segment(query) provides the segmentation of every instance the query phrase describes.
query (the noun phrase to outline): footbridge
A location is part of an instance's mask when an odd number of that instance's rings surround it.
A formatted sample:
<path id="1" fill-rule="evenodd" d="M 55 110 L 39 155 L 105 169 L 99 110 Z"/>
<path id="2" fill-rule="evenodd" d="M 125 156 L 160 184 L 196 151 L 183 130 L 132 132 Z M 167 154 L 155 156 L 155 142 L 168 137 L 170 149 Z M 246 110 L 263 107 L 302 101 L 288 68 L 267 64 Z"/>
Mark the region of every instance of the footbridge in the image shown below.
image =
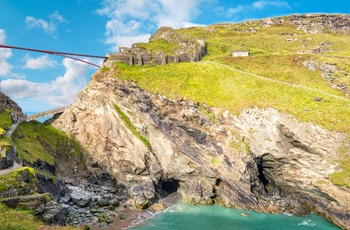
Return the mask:
<path id="1" fill-rule="evenodd" d="M 45 111 L 35 114 L 28 116 L 27 116 L 26 120 L 27 122 L 38 119 L 42 117 L 63 113 L 69 106 L 64 106 L 66 107 L 62 107 L 58 108 Z"/>
<path id="2" fill-rule="evenodd" d="M 101 58 L 104 62 L 108 57 L 104 56 L 93 55 L 87 54 L 76 53 L 62 52 L 58 51 L 46 50 L 36 49 L 23 47 L 13 46 L 8 45 L 0 44 L 0 48 L 10 49 L 14 49 L 28 51 L 36 52 L 54 55 L 72 59 L 87 64 L 100 68 L 100 66 L 94 63 L 87 61 L 86 58 L 100 59 L 101 61 Z"/>

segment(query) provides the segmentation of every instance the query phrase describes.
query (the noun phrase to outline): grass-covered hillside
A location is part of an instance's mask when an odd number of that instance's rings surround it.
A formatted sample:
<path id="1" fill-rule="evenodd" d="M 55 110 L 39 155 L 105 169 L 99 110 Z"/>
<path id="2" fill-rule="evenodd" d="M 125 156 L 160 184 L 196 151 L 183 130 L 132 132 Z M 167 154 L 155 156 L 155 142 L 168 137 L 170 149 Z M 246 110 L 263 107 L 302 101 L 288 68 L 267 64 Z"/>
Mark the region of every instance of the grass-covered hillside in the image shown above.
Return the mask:
<path id="1" fill-rule="evenodd" d="M 113 72 L 116 77 L 133 81 L 150 92 L 163 94 L 173 99 L 186 98 L 230 111 L 236 114 L 252 106 L 256 106 L 260 108 L 272 107 L 284 113 L 290 114 L 300 120 L 320 125 L 330 130 L 339 131 L 350 134 L 350 100 L 348 87 L 350 83 L 350 51 L 348 30 L 338 25 L 348 23 L 349 17 L 344 21 L 338 22 L 338 16 L 323 18 L 328 16 L 313 16 L 304 18 L 299 22 L 297 17 L 284 17 L 277 19 L 271 19 L 272 23 L 265 20 L 250 21 L 237 24 L 219 24 L 206 27 L 197 27 L 175 30 L 179 33 L 206 40 L 207 54 L 200 62 L 190 63 L 168 64 L 164 66 L 130 66 L 119 63 L 114 63 Z M 350 186 L 350 167 L 348 167 L 348 148 L 343 151 L 342 166 L 344 170 L 334 180 L 339 184 Z M 164 47 L 164 40 L 160 38 L 158 48 L 156 40 L 152 40 L 152 45 L 147 47 L 153 52 Z M 250 57 L 232 57 L 232 52 L 236 50 L 246 50 L 250 52 Z M 328 21 L 332 21 L 333 25 L 337 25 L 333 29 Z"/>
<path id="2" fill-rule="evenodd" d="M 0 111 L 0 159 L 6 156 L 6 152 L 10 147 L 11 149 L 11 143 L 10 139 L 6 135 L 7 130 L 10 128 L 12 123 L 11 118 L 10 110 L 3 108 Z"/>
<path id="3" fill-rule="evenodd" d="M 35 121 L 30 122 L 26 123 L 21 123 L 13 135 L 13 140 L 16 147 L 18 156 L 26 161 L 31 164 L 39 160 L 47 163 L 53 166 L 55 165 L 55 156 L 56 158 L 60 157 L 59 154 L 73 154 L 79 158 L 83 157 L 81 155 L 79 144 L 75 140 L 71 139 L 64 133 L 54 128 L 53 126 Z M 58 153 L 59 149 L 64 150 L 60 148 L 60 144 L 68 145 L 68 151 L 69 152 L 65 151 Z"/>

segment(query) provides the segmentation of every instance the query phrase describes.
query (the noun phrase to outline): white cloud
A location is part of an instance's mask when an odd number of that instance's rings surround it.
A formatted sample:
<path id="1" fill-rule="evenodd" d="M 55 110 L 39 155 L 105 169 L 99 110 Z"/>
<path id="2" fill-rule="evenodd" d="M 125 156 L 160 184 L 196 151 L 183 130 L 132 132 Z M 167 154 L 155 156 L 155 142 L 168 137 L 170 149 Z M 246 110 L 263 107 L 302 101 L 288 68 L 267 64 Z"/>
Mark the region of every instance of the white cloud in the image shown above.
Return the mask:
<path id="1" fill-rule="evenodd" d="M 43 19 L 38 19 L 34 17 L 30 16 L 28 16 L 25 18 L 25 22 L 27 26 L 28 29 L 41 29 L 46 33 L 52 36 L 56 37 L 57 33 L 57 28 L 60 24 L 64 23 L 68 23 L 68 21 L 62 16 L 57 12 L 59 11 L 54 11 L 53 13 L 49 15 L 49 21 L 47 21 Z"/>
<path id="2" fill-rule="evenodd" d="M 56 107 L 67 105 L 73 102 L 75 98 L 77 93 L 86 85 L 86 77 L 89 66 L 85 64 L 66 58 L 62 62 L 66 69 L 64 76 L 59 76 L 54 80 L 48 83 L 39 83 L 21 79 L 7 79 L 2 82 L 1 87 L 3 92 L 12 98 L 17 99 L 25 98 L 29 98 L 33 100 L 45 101 L 52 105 Z"/>
<path id="3" fill-rule="evenodd" d="M 290 9 L 291 7 L 287 2 L 278 0 L 277 1 L 273 1 L 262 0 L 258 1 L 257 1 L 252 4 L 252 8 L 255 10 L 261 10 L 267 7 L 272 6 L 279 8 L 286 8 Z"/>
<path id="4" fill-rule="evenodd" d="M 48 55 L 47 54 L 42 56 L 41 56 L 37 58 L 32 58 L 29 56 L 27 54 L 25 58 L 26 62 L 26 63 L 23 68 L 30 69 L 39 69 L 52 68 L 58 63 L 55 61 L 50 59 Z"/>
<path id="5" fill-rule="evenodd" d="M 11 71 L 13 66 L 8 63 L 7 60 L 9 58 L 12 56 L 12 53 L 10 49 L 0 48 L 0 76 L 5 76 L 9 75 Z M 5 30 L 0 29 L 0 44 L 5 44 L 6 36 Z"/>
<path id="6" fill-rule="evenodd" d="M 226 16 L 229 18 L 233 17 L 236 19 L 240 18 L 237 16 L 240 14 L 249 12 L 250 13 L 257 10 L 263 10 L 270 7 L 282 8 L 287 9 L 291 9 L 291 7 L 287 2 L 279 0 L 258 0 L 260 1 L 256 1 L 249 5 L 239 5 L 235 7 L 226 9 Z M 222 14 L 222 9 L 218 8 L 218 13 Z"/>
<path id="7" fill-rule="evenodd" d="M 206 2 L 210 2 L 210 0 L 180 0 L 176 1 L 162 0 L 122 0 L 118 1 L 112 0 L 104 0 L 102 8 L 95 11 L 100 15 L 106 16 L 110 19 L 106 24 L 105 43 L 112 45 L 114 51 L 116 51 L 118 46 L 129 46 L 136 42 L 143 42 L 147 41 L 152 33 L 161 26 L 170 26 L 174 28 L 186 27 L 198 25 L 190 22 L 201 13 L 199 9 L 201 3 Z"/>
<path id="8" fill-rule="evenodd" d="M 242 5 L 238 5 L 238 6 L 234 8 L 230 8 L 227 10 L 227 14 L 230 16 L 235 15 L 245 10 L 247 7 Z"/>

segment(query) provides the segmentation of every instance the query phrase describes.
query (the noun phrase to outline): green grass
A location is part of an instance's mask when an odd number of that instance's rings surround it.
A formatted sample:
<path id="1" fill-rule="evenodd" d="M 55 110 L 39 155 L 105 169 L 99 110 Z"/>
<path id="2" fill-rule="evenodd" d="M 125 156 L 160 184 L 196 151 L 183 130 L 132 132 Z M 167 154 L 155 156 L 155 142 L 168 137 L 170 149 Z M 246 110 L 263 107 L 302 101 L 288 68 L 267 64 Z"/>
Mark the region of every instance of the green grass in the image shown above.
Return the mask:
<path id="1" fill-rule="evenodd" d="M 57 177 L 52 175 L 53 174 L 49 174 L 49 173 L 38 170 L 35 170 L 35 174 L 39 175 L 38 174 L 46 178 L 48 178 L 52 180 L 54 184 L 58 185 L 57 182 Z"/>
<path id="2" fill-rule="evenodd" d="M 30 211 L 17 211 L 9 208 L 5 205 L 1 203 L 0 204 L 0 223 L 1 229 L 12 230 L 37 230 L 41 225 L 42 227 L 43 223 L 33 216 L 32 212 Z"/>
<path id="3" fill-rule="evenodd" d="M 169 41 L 162 39 L 158 39 L 147 43 L 138 43 L 139 47 L 143 49 L 148 50 L 152 52 L 152 56 L 154 56 L 157 51 L 164 51 L 166 54 L 171 55 L 175 49 L 179 48 L 179 46 L 169 42 Z"/>
<path id="4" fill-rule="evenodd" d="M 350 148 L 348 144 L 349 144 L 350 139 L 349 138 L 345 141 L 348 142 L 343 145 L 338 151 L 340 155 L 339 159 L 338 159 L 334 162 L 338 163 L 338 170 L 334 173 L 330 175 L 330 177 L 334 184 L 338 185 L 339 186 L 350 188 Z"/>
<path id="5" fill-rule="evenodd" d="M 152 148 L 150 142 L 143 136 L 139 133 L 131 122 L 128 116 L 116 105 L 114 105 L 116 111 L 123 121 L 124 121 L 128 128 L 133 134 L 135 136 L 144 143 L 145 146 L 152 150 Z"/>
<path id="6" fill-rule="evenodd" d="M 6 175 L 0 176 L 0 193 L 3 193 L 8 191 L 12 187 L 16 188 L 19 194 L 20 195 L 25 193 L 32 184 L 37 182 L 37 180 L 35 174 L 34 169 L 33 169 L 29 167 L 23 167 L 18 169 L 17 169 Z"/>
<path id="7" fill-rule="evenodd" d="M 77 228 L 70 226 L 45 226 L 45 224 L 39 220 L 33 215 L 33 211 L 31 210 L 15 210 L 7 207 L 4 204 L 0 203 L 0 229 L 9 230 L 36 230 L 40 229 L 45 230 L 64 230 L 83 229 L 81 228 Z"/>
<path id="8" fill-rule="evenodd" d="M 8 130 L 11 126 L 12 122 L 11 117 L 11 113 L 8 109 L 2 108 L 2 112 L 0 114 L 0 159 L 4 157 L 9 148 L 11 148 L 11 142 L 10 138 L 6 136 L 7 129 Z"/>
<path id="9" fill-rule="evenodd" d="M 196 27 L 177 30 L 178 32 L 192 36 L 205 38 L 207 43 L 208 53 L 206 59 L 219 56 L 229 56 L 232 50 L 248 50 L 253 56 L 270 55 L 277 55 L 296 54 L 296 51 L 303 51 L 315 49 L 320 46 L 322 42 L 327 41 L 334 44 L 331 46 L 325 46 L 325 48 L 329 48 L 332 52 L 327 53 L 330 55 L 336 55 L 345 56 L 350 54 L 350 48 L 348 45 L 348 37 L 349 36 L 331 33 L 326 33 L 321 36 L 318 34 L 306 34 L 292 26 L 285 25 L 274 25 L 264 29 L 256 20 L 252 25 L 230 24 L 219 24 L 210 26 L 209 29 L 206 27 Z M 247 32 L 249 28 L 254 28 L 256 33 Z M 290 42 L 285 41 L 289 38 L 297 39 Z M 292 34 L 296 34 L 296 36 L 292 36 Z"/>
<path id="10" fill-rule="evenodd" d="M 12 123 L 11 117 L 11 113 L 8 109 L 2 108 L 2 112 L 0 114 L 0 136 L 4 135 L 9 128 L 11 127 Z"/>
<path id="11" fill-rule="evenodd" d="M 28 162 L 32 164 L 39 159 L 51 165 L 55 164 L 54 156 L 40 143 L 40 139 L 50 146 L 53 151 L 56 151 L 56 147 L 58 143 L 64 141 L 68 141 L 73 148 L 75 154 L 80 158 L 81 158 L 80 146 L 78 142 L 74 140 L 69 138 L 66 134 L 50 125 L 46 125 L 42 123 L 36 121 L 32 121 L 27 123 L 22 123 L 17 129 L 13 135 L 12 138 L 16 146 L 18 155 L 22 158 Z M 71 154 L 70 152 L 65 154 Z"/>
<path id="12" fill-rule="evenodd" d="M 163 94 L 173 99 L 178 98 L 187 98 L 200 103 L 204 103 L 230 111 L 236 115 L 249 107 L 256 106 L 260 108 L 273 107 L 284 113 L 292 114 L 300 120 L 315 123 L 321 125 L 330 130 L 338 130 L 346 133 L 350 133 L 350 112 L 349 101 L 344 97 L 345 101 L 315 92 L 306 90 L 302 88 L 296 88 L 283 84 L 264 80 L 252 77 L 221 66 L 216 64 L 205 62 L 199 63 L 189 63 L 169 64 L 165 66 L 141 67 L 124 65 L 119 63 L 115 65 L 119 73 L 117 77 L 128 80 L 137 82 L 138 85 L 150 92 Z M 329 92 L 341 97 L 339 93 L 330 89 Z M 324 99 L 320 102 L 315 101 L 316 96 Z M 327 89 L 326 85 L 320 89 Z"/>

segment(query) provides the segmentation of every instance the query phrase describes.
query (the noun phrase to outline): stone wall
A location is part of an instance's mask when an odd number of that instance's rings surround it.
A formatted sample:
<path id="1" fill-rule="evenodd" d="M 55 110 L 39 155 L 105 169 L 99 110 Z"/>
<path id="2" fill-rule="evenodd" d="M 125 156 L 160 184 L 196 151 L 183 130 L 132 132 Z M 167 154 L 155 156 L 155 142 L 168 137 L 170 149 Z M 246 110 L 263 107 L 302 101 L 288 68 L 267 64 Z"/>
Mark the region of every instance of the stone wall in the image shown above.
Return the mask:
<path id="1" fill-rule="evenodd" d="M 162 50 L 153 50 L 153 52 L 140 47 L 140 44 L 138 43 L 133 44 L 131 48 L 123 47 L 119 47 L 119 52 L 114 54 L 108 54 L 109 58 L 112 62 L 119 62 L 131 65 L 140 65 L 138 66 L 147 65 L 164 65 L 168 63 L 191 62 L 197 62 L 201 60 L 201 58 L 205 56 L 207 52 L 206 47 L 206 43 L 204 39 L 199 39 L 192 37 L 188 35 L 178 33 L 178 32 L 170 27 L 161 27 L 156 33 L 151 36 L 149 42 L 154 42 L 158 40 L 165 40 L 170 43 L 174 45 L 174 50 L 169 54 Z"/>
<path id="2" fill-rule="evenodd" d="M 147 50 L 143 50 L 139 48 L 132 47 L 131 49 L 126 49 L 122 50 L 122 52 L 114 54 L 110 54 L 109 60 L 116 62 L 124 63 L 130 65 L 139 65 L 139 66 L 156 64 L 159 65 L 164 65 L 169 63 L 190 62 L 196 62 L 200 61 L 202 57 L 206 55 L 206 50 L 205 46 L 196 49 L 189 53 L 184 53 L 169 55 L 162 51 L 157 51 L 152 57 L 152 52 Z"/>

